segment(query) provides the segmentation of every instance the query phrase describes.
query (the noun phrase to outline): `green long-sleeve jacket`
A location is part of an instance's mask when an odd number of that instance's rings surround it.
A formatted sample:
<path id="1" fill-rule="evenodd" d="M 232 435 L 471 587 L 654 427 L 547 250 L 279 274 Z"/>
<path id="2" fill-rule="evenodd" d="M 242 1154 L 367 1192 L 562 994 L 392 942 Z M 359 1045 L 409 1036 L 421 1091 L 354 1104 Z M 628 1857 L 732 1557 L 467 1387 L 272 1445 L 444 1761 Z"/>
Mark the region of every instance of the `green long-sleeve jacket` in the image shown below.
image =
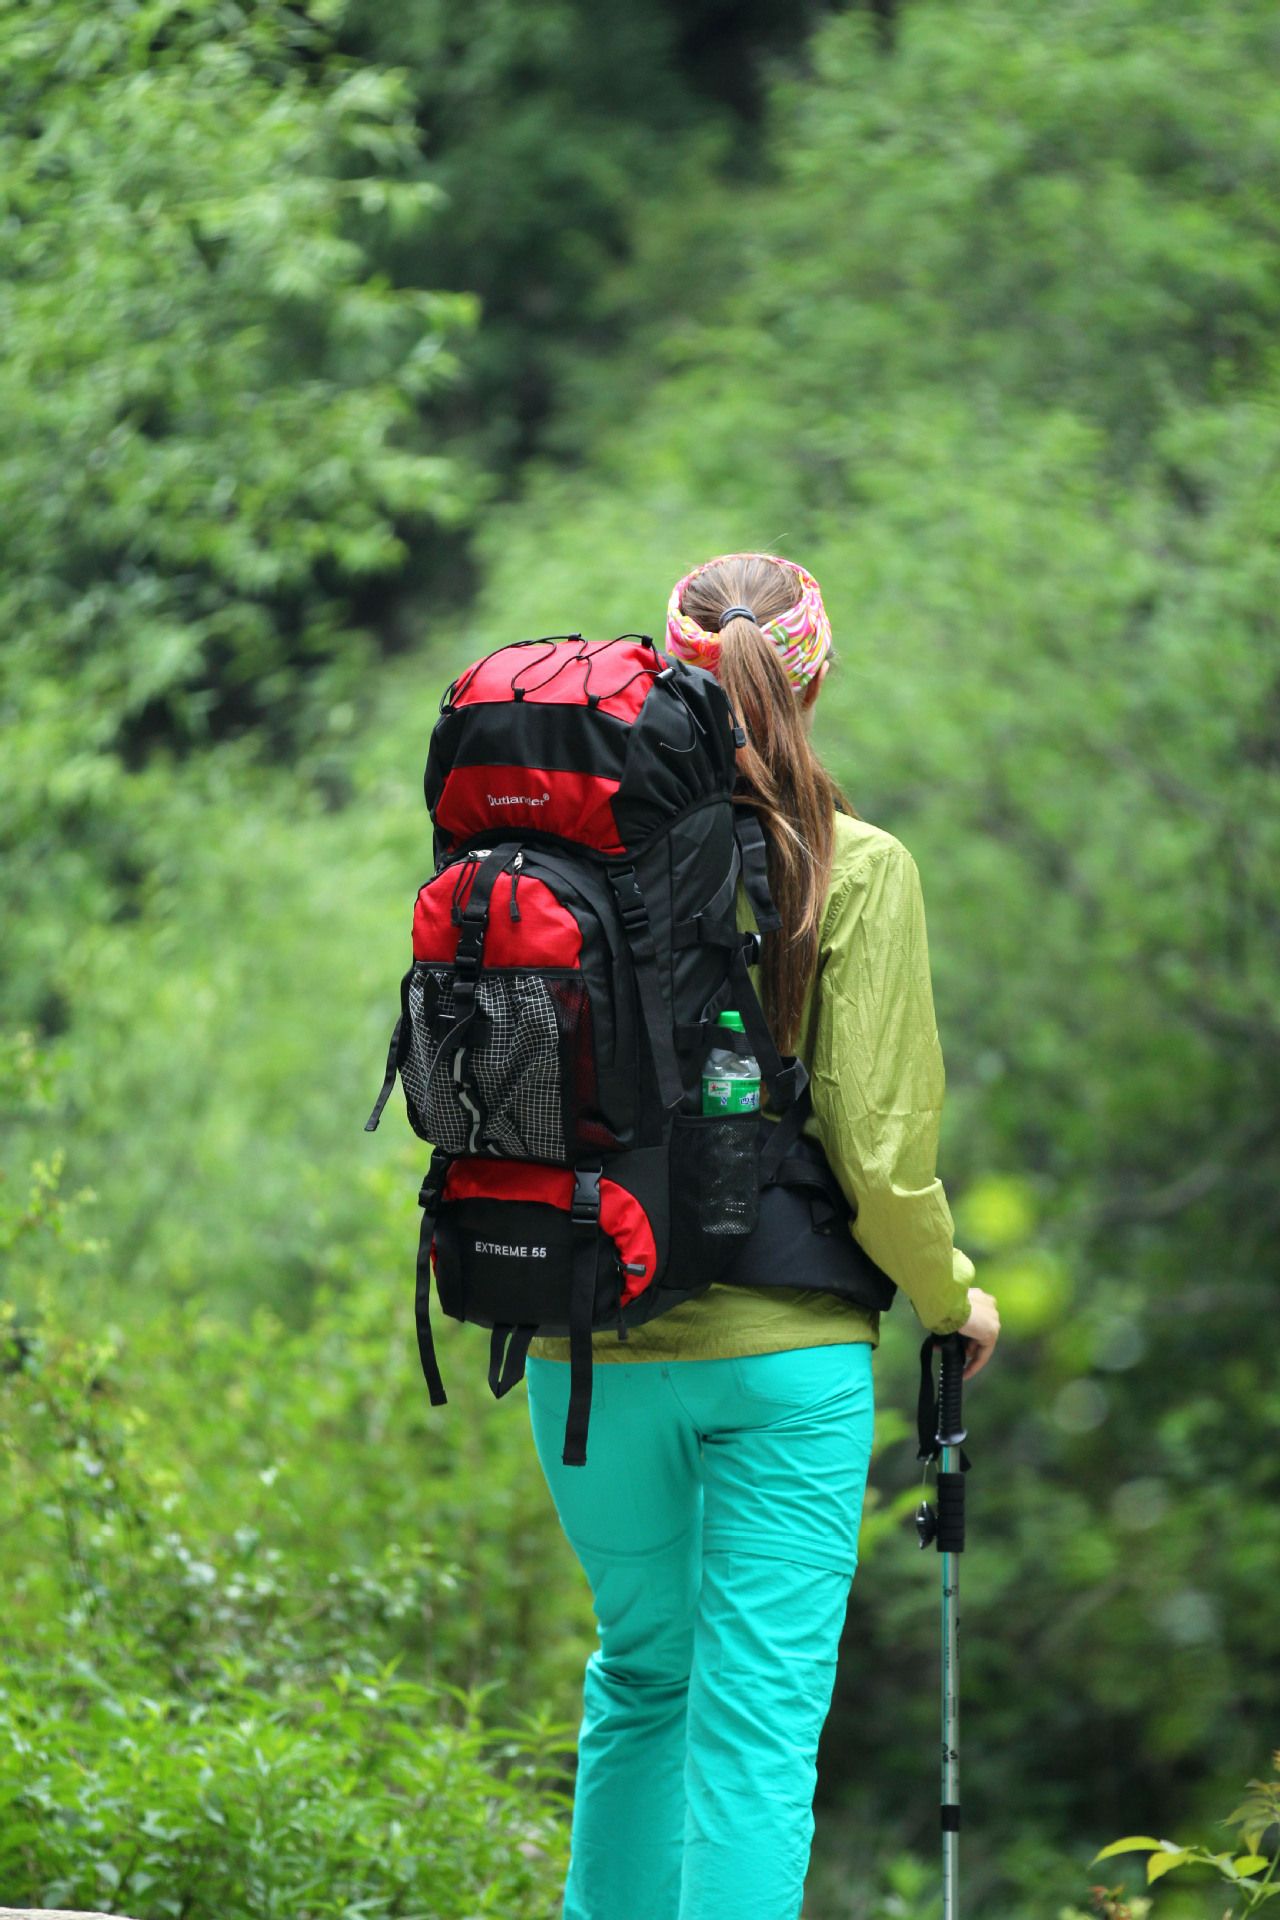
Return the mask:
<path id="1" fill-rule="evenodd" d="M 856 1213 L 851 1229 L 865 1250 L 908 1296 L 926 1327 L 941 1334 L 956 1330 L 967 1320 L 972 1263 L 954 1246 L 952 1219 L 935 1164 L 945 1078 L 933 1007 L 922 896 L 916 866 L 904 847 L 890 835 L 860 820 L 837 815 L 832 873 L 820 930 L 818 968 L 805 1007 L 798 1050 L 811 1074 L 814 1130 Z M 878 1314 L 800 1287 L 760 1289 L 715 1285 L 703 1296 L 632 1332 L 624 1344 L 612 1332 L 595 1337 L 596 1361 L 710 1359 L 878 1338 Z M 543 1339 L 530 1348 L 535 1356 L 568 1360 L 568 1341 Z M 739 898 L 739 923 L 753 925 L 745 899 Z"/>

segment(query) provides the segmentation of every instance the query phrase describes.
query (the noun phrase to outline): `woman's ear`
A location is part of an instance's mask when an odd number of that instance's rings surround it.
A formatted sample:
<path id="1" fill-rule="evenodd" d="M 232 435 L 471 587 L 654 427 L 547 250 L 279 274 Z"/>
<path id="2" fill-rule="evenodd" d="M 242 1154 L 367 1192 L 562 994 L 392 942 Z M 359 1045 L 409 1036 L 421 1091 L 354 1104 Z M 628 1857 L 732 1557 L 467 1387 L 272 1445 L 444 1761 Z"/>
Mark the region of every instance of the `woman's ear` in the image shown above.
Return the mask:
<path id="1" fill-rule="evenodd" d="M 808 712 L 814 707 L 822 685 L 832 664 L 829 659 L 823 662 L 818 672 L 807 684 L 801 697 L 802 710 Z"/>

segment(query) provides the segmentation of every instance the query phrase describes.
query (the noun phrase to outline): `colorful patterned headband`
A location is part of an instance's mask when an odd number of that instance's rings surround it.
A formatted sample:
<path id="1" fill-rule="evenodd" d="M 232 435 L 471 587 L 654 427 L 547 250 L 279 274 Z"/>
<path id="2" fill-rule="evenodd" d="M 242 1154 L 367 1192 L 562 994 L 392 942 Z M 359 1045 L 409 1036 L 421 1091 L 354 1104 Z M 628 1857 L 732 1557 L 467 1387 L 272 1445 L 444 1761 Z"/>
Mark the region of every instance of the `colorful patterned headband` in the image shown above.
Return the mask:
<path id="1" fill-rule="evenodd" d="M 730 554 L 702 564 L 678 582 L 672 592 L 668 608 L 666 647 L 675 656 L 715 674 L 721 645 L 720 633 L 708 633 L 680 608 L 681 601 L 688 584 L 707 569 L 736 559 L 765 559 L 794 569 L 802 584 L 801 597 L 784 614 L 762 625 L 761 631 L 777 651 L 794 690 L 799 693 L 810 683 L 832 650 L 831 628 L 816 580 L 799 564 L 770 555 Z"/>

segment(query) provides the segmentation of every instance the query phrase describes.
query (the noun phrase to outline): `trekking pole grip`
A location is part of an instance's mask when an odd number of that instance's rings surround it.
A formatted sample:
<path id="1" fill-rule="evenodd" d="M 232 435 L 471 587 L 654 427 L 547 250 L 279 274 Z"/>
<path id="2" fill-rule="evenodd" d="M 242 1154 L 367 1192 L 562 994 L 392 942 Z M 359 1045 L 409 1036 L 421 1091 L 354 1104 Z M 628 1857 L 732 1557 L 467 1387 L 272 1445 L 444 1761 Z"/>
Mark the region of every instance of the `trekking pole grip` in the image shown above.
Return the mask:
<path id="1" fill-rule="evenodd" d="M 965 1489 L 964 1468 L 967 1464 L 962 1448 L 966 1435 L 962 1422 L 962 1388 L 967 1346 L 958 1332 L 940 1341 L 941 1360 L 939 1385 L 937 1442 L 941 1452 L 941 1469 L 937 1476 L 937 1501 L 936 1548 L 943 1554 L 963 1553 L 965 1542 Z"/>
<path id="2" fill-rule="evenodd" d="M 958 1332 L 937 1341 L 941 1356 L 940 1370 L 937 1442 L 942 1446 L 960 1446 L 966 1437 L 962 1416 L 963 1374 L 967 1356 L 966 1343 Z"/>

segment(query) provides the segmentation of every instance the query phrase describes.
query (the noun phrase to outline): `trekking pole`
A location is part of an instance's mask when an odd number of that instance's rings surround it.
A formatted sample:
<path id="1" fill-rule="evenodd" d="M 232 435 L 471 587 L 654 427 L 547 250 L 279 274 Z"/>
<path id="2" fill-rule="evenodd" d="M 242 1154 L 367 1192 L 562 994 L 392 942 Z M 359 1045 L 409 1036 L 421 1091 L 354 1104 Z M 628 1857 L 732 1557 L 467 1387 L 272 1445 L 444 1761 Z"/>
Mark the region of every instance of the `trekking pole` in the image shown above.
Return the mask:
<path id="1" fill-rule="evenodd" d="M 938 1338 L 930 1335 L 922 1349 L 918 1430 L 921 1460 L 938 1462 L 936 1508 L 923 1501 L 916 1516 L 921 1549 L 933 1544 L 942 1557 L 942 1749 L 940 1821 L 942 1830 L 943 1920 L 959 1920 L 959 1834 L 960 1828 L 959 1735 L 959 1556 L 965 1548 L 965 1474 L 970 1464 L 963 1451 L 962 1386 L 967 1353 L 965 1340 L 958 1333 Z M 941 1352 L 940 1381 L 934 1397 L 932 1356 L 935 1348 Z"/>

